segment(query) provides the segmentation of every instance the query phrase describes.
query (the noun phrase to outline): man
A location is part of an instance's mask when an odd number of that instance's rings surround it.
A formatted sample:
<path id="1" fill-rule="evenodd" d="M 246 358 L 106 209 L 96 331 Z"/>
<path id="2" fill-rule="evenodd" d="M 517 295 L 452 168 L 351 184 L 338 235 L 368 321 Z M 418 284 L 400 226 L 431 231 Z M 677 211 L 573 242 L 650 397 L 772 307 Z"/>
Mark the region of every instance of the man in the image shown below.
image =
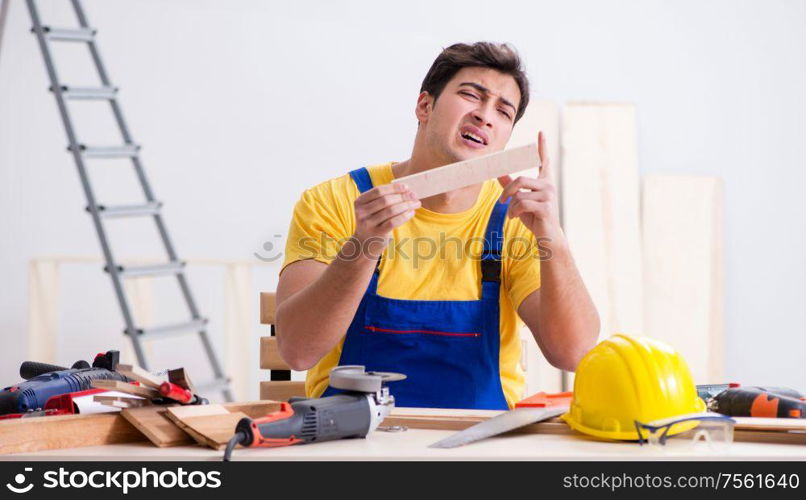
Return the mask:
<path id="1" fill-rule="evenodd" d="M 295 208 L 277 292 L 276 328 L 280 353 L 294 370 L 308 370 L 306 393 L 311 397 L 331 394 L 327 374 L 335 365 L 364 364 L 368 370 L 402 372 L 409 377 L 390 386 L 399 406 L 507 409 L 523 396 L 524 377 L 520 367 L 519 317 L 528 326 L 547 360 L 556 367 L 571 371 L 595 343 L 599 332 L 599 317 L 576 268 L 559 222 L 556 190 L 547 173 L 550 165 L 542 132 L 537 143 L 543 166 L 538 178 L 506 176 L 421 200 L 403 184 L 390 184 L 393 179 L 503 150 L 518 119 L 523 115 L 529 99 L 528 82 L 516 53 L 509 46 L 483 42 L 453 45 L 439 54 L 424 80 L 415 109 L 418 125 L 410 160 L 373 166 L 328 181 L 305 191 Z"/>

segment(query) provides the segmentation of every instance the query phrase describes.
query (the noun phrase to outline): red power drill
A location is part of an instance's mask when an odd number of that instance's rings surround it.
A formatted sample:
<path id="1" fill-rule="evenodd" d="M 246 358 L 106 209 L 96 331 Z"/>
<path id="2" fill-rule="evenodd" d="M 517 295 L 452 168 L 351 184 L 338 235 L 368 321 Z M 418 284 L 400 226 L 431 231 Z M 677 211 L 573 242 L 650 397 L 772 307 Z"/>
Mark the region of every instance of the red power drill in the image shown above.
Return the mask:
<path id="1" fill-rule="evenodd" d="M 777 387 L 742 386 L 736 383 L 726 384 L 704 385 L 697 386 L 698 394 L 706 403 L 709 411 L 713 411 L 724 415 L 742 417 L 799 418 L 806 418 L 806 399 L 803 394 L 793 389 Z"/>

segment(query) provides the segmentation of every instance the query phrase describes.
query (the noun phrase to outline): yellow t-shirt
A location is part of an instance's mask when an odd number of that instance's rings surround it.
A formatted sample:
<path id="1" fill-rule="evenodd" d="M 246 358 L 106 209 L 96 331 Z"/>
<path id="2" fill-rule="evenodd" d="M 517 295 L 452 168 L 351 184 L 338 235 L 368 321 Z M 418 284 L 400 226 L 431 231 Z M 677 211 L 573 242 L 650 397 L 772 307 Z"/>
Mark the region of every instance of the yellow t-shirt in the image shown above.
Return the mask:
<path id="1" fill-rule="evenodd" d="M 488 180 L 483 185 L 475 205 L 465 212 L 446 214 L 419 208 L 412 219 L 392 231 L 393 241 L 387 248 L 382 260 L 377 293 L 387 298 L 410 300 L 478 300 L 481 295 L 481 271 L 478 259 L 491 210 L 503 191 L 497 180 Z M 499 367 L 502 386 L 507 403 L 511 407 L 523 397 L 525 381 L 520 364 L 521 348 L 519 333 L 521 322 L 516 310 L 525 298 L 540 287 L 540 261 L 536 239 L 518 218 L 507 218 L 504 225 L 504 243 L 500 300 L 500 332 Z M 341 246 L 355 231 L 354 201 L 360 193 L 349 173 L 306 190 L 296 204 L 289 231 L 283 267 L 300 260 L 313 259 L 328 264 L 335 258 Z M 306 392 L 309 397 L 320 397 L 327 387 L 329 370 L 338 365 L 344 339 L 307 372 Z M 393 180 L 392 163 L 367 167 L 374 186 L 388 184 Z"/>

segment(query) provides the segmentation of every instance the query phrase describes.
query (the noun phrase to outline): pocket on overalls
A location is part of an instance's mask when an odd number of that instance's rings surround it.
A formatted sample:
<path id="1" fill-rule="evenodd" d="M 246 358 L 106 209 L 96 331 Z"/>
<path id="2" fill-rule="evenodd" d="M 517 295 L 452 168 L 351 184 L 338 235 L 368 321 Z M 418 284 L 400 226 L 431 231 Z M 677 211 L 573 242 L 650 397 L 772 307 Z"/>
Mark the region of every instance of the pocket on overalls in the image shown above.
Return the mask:
<path id="1" fill-rule="evenodd" d="M 445 398 L 446 393 L 464 400 L 473 400 L 479 365 L 485 366 L 486 351 L 480 322 L 476 313 L 469 307 L 460 314 L 456 314 L 455 306 L 446 308 L 444 304 L 413 301 L 403 301 L 390 304 L 386 298 L 382 307 L 374 307 L 368 313 L 361 334 L 363 340 L 362 363 L 370 369 L 380 371 L 393 371 L 406 374 L 408 379 L 404 385 L 415 389 L 426 399 L 430 399 L 425 393 L 434 392 L 433 397 Z"/>

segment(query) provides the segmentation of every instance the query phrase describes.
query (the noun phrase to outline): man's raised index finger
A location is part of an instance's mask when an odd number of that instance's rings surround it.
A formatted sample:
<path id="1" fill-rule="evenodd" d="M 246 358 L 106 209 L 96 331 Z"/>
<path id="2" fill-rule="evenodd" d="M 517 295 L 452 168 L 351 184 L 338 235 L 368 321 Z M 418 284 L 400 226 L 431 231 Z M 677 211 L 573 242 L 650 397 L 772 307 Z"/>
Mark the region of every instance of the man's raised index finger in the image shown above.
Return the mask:
<path id="1" fill-rule="evenodd" d="M 549 177 L 550 169 L 550 163 L 548 155 L 546 143 L 545 136 L 541 130 L 538 135 L 538 153 L 540 161 L 540 168 L 538 178 L 544 178 Z"/>

